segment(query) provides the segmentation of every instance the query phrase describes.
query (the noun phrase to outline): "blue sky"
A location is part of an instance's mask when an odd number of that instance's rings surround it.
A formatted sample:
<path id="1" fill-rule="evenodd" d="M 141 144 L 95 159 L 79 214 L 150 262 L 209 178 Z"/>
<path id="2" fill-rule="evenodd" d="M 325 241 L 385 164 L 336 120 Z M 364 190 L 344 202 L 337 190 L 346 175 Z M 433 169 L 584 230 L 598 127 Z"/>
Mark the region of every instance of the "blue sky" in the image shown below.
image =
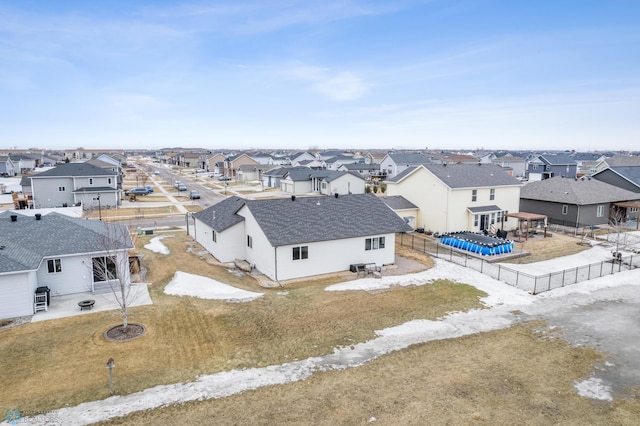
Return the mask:
<path id="1" fill-rule="evenodd" d="M 640 150 L 640 1 L 552 0 L 405 0 L 383 1 L 334 0 L 176 1 L 0 1 L 0 147 L 85 148 L 157 148 L 173 146 L 215 148 L 366 148 L 515 149 Z"/>

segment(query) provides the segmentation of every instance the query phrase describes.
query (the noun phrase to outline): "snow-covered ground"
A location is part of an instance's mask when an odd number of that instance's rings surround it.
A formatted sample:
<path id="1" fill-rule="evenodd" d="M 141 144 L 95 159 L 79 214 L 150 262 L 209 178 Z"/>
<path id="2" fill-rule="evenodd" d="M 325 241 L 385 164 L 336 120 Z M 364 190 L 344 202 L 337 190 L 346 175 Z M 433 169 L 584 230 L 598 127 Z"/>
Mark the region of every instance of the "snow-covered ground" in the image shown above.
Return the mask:
<path id="1" fill-rule="evenodd" d="M 450 314 L 437 320 L 415 320 L 376 332 L 377 337 L 369 341 L 347 347 L 336 347 L 332 353 L 289 363 L 261 368 L 228 371 L 210 375 L 204 375 L 191 382 L 157 386 L 134 394 L 112 397 L 54 411 L 51 415 L 66 425 L 86 424 L 124 415 L 137 411 L 190 401 L 224 397 L 265 386 L 288 383 L 303 380 L 318 372 L 351 368 L 371 361 L 385 354 L 403 349 L 413 344 L 506 328 L 518 322 L 523 315 L 534 317 L 556 312 L 564 312 L 602 302 L 629 300 L 640 304 L 640 270 L 627 271 L 534 296 L 471 270 L 437 259 L 434 268 L 428 271 L 403 276 L 356 280 L 330 286 L 326 291 L 370 291 L 395 286 L 426 285 L 436 278 L 445 278 L 475 286 L 488 294 L 482 301 L 490 308 Z M 168 287 L 168 293 L 205 297 L 227 298 L 231 294 L 226 285 L 206 278 L 178 272 Z M 576 383 L 576 392 L 586 397 L 607 400 L 611 399 L 611 387 L 601 379 L 593 377 Z M 569 259 L 558 259 L 565 268 Z M 586 258 L 596 252 L 587 251 Z M 529 265 L 530 271 L 537 266 Z M 521 315 L 513 315 L 516 310 Z"/>
<path id="2" fill-rule="evenodd" d="M 170 251 L 167 246 L 162 243 L 161 240 L 167 236 L 159 236 L 151 239 L 149 243 L 143 247 L 151 251 L 166 255 L 170 254 Z"/>
<path id="3" fill-rule="evenodd" d="M 251 301 L 263 296 L 263 293 L 252 292 L 240 289 L 227 285 L 206 277 L 178 271 L 172 280 L 165 288 L 165 293 L 173 295 L 199 297 L 197 298 L 223 300 L 233 302 L 246 302 Z"/>

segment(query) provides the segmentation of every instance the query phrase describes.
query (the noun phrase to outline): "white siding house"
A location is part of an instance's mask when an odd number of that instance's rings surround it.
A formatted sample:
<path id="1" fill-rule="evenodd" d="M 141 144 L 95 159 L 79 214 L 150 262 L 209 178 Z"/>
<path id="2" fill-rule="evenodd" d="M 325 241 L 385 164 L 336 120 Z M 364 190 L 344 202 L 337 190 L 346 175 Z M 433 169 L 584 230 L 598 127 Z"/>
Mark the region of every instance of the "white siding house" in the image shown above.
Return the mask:
<path id="1" fill-rule="evenodd" d="M 401 195 L 419 208 L 416 225 L 435 232 L 480 231 L 502 227 L 502 219 L 508 213 L 519 212 L 519 204 L 521 183 L 498 166 L 491 164 L 474 165 L 466 164 L 432 164 L 410 168 L 394 178 L 387 181 L 387 196 Z M 505 218 L 505 230 L 512 224 Z"/>
<path id="2" fill-rule="evenodd" d="M 2 256 L 0 256 L 0 318 L 12 318 L 34 314 L 34 297 L 37 287 L 49 287 L 51 297 L 69 294 L 93 291 L 110 284 L 93 267 L 94 259 L 115 258 L 119 265 L 128 265 L 128 253 L 133 246 L 127 228 L 122 225 L 73 218 L 57 213 L 51 213 L 44 215 L 27 216 L 11 212 L 2 212 L 0 216 L 0 244 Z M 122 279 L 126 282 L 130 281 L 128 267 L 120 269 L 124 275 Z"/>
<path id="3" fill-rule="evenodd" d="M 410 227 L 378 198 L 370 194 L 354 194 L 335 197 L 293 197 L 285 199 L 248 200 L 232 197 L 193 215 L 195 224 L 193 234 L 198 242 L 220 261 L 245 260 L 272 280 L 278 281 L 348 270 L 352 264 L 373 263 L 380 266 L 395 263 L 395 233 L 412 231 Z M 216 241 L 211 237 L 215 233 Z"/>

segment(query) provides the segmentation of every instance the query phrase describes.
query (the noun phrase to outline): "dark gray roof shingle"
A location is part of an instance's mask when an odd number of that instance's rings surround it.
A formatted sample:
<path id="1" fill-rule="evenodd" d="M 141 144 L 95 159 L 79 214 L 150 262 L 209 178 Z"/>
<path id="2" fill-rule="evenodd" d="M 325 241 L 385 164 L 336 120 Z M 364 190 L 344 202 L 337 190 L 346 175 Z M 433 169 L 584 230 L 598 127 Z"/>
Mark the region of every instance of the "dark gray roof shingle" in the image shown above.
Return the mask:
<path id="1" fill-rule="evenodd" d="M 130 235 L 124 225 L 91 220 L 73 218 L 56 213 L 43 214 L 40 221 L 33 217 L 11 212 L 1 212 L 0 217 L 0 246 L 4 247 L 0 252 L 0 272 L 12 272 L 37 269 L 43 257 L 72 255 L 107 251 L 105 249 L 133 248 L 130 237 L 126 242 L 123 238 L 112 244 L 105 243 L 106 238 L 123 237 Z M 17 221 L 13 222 L 9 216 L 17 214 Z"/>
<path id="2" fill-rule="evenodd" d="M 354 194 L 335 197 L 295 197 L 295 202 L 290 198 L 254 200 L 246 200 L 236 197 L 232 197 L 193 215 L 219 232 L 245 219 L 236 213 L 245 205 L 257 221 L 272 246 L 290 245 L 376 235 L 399 232 L 407 232 L 413 229 L 385 205 L 383 201 L 372 194 Z M 215 219 L 212 217 L 215 210 Z"/>
<path id="3" fill-rule="evenodd" d="M 88 163 L 65 163 L 57 166 L 51 169 L 31 176 L 31 178 L 52 177 L 67 177 L 72 176 L 76 177 L 85 176 L 116 176 L 115 172 L 106 170 Z"/>
<path id="4" fill-rule="evenodd" d="M 380 199 L 389 207 L 389 208 L 393 210 L 416 209 L 419 207 L 412 203 L 404 197 L 400 195 L 395 196 L 387 196 Z"/>
<path id="5" fill-rule="evenodd" d="M 595 179 L 583 178 L 576 179 L 557 176 L 547 179 L 528 183 L 521 188 L 520 198 L 528 199 L 578 205 L 588 205 L 609 202 L 629 201 L 640 199 L 640 194 L 625 190 Z"/>

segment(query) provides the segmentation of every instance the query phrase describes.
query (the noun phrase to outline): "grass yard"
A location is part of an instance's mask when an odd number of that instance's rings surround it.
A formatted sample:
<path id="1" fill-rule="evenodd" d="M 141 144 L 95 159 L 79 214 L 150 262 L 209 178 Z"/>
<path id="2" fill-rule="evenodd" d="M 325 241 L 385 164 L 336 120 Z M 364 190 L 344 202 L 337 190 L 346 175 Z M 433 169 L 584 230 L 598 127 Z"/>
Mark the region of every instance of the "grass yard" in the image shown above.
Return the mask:
<path id="1" fill-rule="evenodd" d="M 393 353 L 357 368 L 316 374 L 304 381 L 283 385 L 266 387 L 222 399 L 188 403 L 133 414 L 122 419 L 115 419 L 105 424 L 150 425 L 171 424 L 178 418 L 181 424 L 254 425 L 310 424 L 317 425 L 363 425 L 368 423 L 386 425 L 518 425 L 543 426 L 560 424 L 567 426 L 600 425 L 636 425 L 640 414 L 640 404 L 637 398 L 607 403 L 594 401 L 578 396 L 573 386 L 574 380 L 590 376 L 594 364 L 603 359 L 595 350 L 583 347 L 573 347 L 545 332 L 543 323 L 527 323 L 503 330 L 416 345 L 405 350 Z"/>
<path id="2" fill-rule="evenodd" d="M 127 394 L 157 385 L 188 381 L 198 376 L 237 368 L 258 367 L 329 353 L 335 347 L 365 341 L 374 337 L 374 331 L 418 318 L 435 319 L 449 312 L 481 308 L 478 298 L 482 293 L 470 286 L 441 281 L 426 286 L 395 289 L 374 294 L 361 292 L 324 292 L 325 280 L 314 281 L 308 286 L 270 290 L 259 288 L 252 277 L 235 275 L 217 263 L 182 232 L 167 234 L 163 241 L 172 251 L 169 257 L 141 248 L 143 265 L 149 269 L 147 276 L 154 305 L 131 308 L 129 321 L 146 325 L 147 333 L 139 339 L 121 343 L 107 342 L 102 335 L 107 328 L 121 322 L 117 312 L 113 311 L 29 324 L 0 330 L 0 357 L 3 367 L 3 385 L 0 389 L 0 410 L 45 411 L 109 396 L 106 362 L 112 356 L 117 364 L 114 370 L 117 394 Z M 265 296 L 250 303 L 231 303 L 165 295 L 163 289 L 178 268 L 183 271 L 203 275 L 246 289 L 265 292 Z M 153 236 L 137 236 L 136 246 L 143 247 Z"/>
<path id="3" fill-rule="evenodd" d="M 540 234 L 525 241 L 523 238 L 522 242 L 516 242 L 514 250 L 516 252 L 525 250 L 530 253 L 528 256 L 512 259 L 504 263 L 523 264 L 533 263 L 573 254 L 589 249 L 589 246 L 578 244 L 584 241 L 571 235 L 557 233 L 553 233 L 553 237 L 543 238 Z"/>

